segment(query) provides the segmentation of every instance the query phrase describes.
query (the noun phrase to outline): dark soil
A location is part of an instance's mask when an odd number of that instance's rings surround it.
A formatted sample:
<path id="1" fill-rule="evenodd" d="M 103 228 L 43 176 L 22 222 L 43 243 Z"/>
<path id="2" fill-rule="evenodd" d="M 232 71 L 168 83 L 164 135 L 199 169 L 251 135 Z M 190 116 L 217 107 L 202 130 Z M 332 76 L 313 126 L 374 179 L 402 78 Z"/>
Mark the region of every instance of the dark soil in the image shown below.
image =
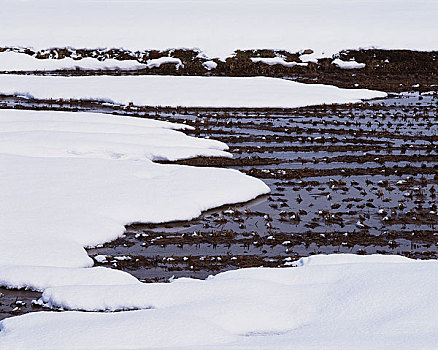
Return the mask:
<path id="1" fill-rule="evenodd" d="M 6 73 L 58 75 L 150 75 L 154 74 L 165 75 L 226 76 L 263 76 L 284 78 L 302 82 L 330 84 L 346 88 L 366 88 L 392 92 L 413 91 L 438 91 L 438 51 L 427 52 L 404 50 L 349 50 L 343 51 L 330 58 L 319 59 L 316 63 L 309 62 L 307 66 L 300 66 L 286 67 L 282 65 L 269 65 L 259 62 L 255 63 L 249 58 L 256 57 L 270 57 L 283 56 L 286 61 L 301 63 L 300 53 L 293 53 L 282 50 L 256 50 L 236 51 L 234 55 L 224 61 L 213 59 L 218 65 L 215 69 L 209 70 L 202 65 L 208 59 L 202 56 L 199 51 L 181 49 L 160 51 L 156 50 L 132 51 L 117 49 L 88 49 L 54 48 L 46 50 L 36 51 L 28 48 L 2 47 L 0 51 L 13 51 L 35 56 L 40 59 L 58 59 L 69 57 L 76 59 L 91 57 L 100 60 L 111 59 L 124 60 L 135 60 L 144 64 L 147 60 L 162 57 L 170 57 L 179 58 L 185 66 L 178 68 L 173 64 L 164 64 L 156 68 L 136 70 L 65 70 L 38 72 L 2 72 Z M 332 63 L 336 57 L 346 60 L 353 59 L 359 63 L 366 63 L 365 69 L 341 69 Z"/>

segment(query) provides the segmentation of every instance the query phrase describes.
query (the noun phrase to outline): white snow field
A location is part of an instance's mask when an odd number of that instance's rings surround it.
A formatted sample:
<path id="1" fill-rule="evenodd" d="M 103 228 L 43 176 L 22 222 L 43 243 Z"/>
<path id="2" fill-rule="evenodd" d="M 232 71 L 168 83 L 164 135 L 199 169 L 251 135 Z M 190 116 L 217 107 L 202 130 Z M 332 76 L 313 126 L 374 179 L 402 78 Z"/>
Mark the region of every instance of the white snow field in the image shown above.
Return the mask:
<path id="1" fill-rule="evenodd" d="M 269 188 L 261 181 L 234 170 L 155 164 L 152 159 L 180 159 L 198 156 L 229 156 L 226 145 L 218 141 L 189 137 L 176 129 L 183 129 L 187 126 L 145 119 L 113 116 L 102 114 L 0 110 L 0 192 L 2 196 L 0 203 L 0 267 L 8 265 L 8 270 L 0 269 L 0 280 L 2 285 L 12 287 L 25 284 L 29 287 L 39 289 L 51 285 L 51 280 L 67 280 L 71 270 L 41 267 L 74 268 L 91 266 L 92 262 L 83 247 L 96 245 L 114 239 L 123 234 L 125 224 L 136 222 L 166 222 L 176 220 L 187 220 L 199 216 L 202 211 L 226 204 L 246 201 L 269 192 Z M 32 273 L 24 273 L 20 266 L 40 266 Z M 100 270 L 95 270 L 94 274 L 105 273 Z"/>
<path id="2" fill-rule="evenodd" d="M 438 305 L 435 301 L 438 288 L 438 261 L 416 261 L 400 257 L 376 256 L 357 257 L 353 255 L 330 255 L 301 260 L 299 267 L 283 268 L 252 268 L 225 272 L 203 281 L 183 278 L 166 284 L 134 284 L 114 286 L 69 286 L 47 289 L 42 297 L 44 301 L 67 309 L 106 310 L 138 307 L 144 310 L 113 313 L 96 313 L 69 311 L 60 313 L 42 312 L 6 319 L 1 322 L 0 349 L 191 349 L 410 349 L 414 348 L 434 349 L 438 341 Z"/>
<path id="3" fill-rule="evenodd" d="M 179 48 L 200 48 L 210 56 L 223 58 L 232 54 L 237 49 L 283 49 L 294 51 L 310 48 L 319 53 L 333 54 L 342 50 L 362 47 L 399 48 L 425 50 L 436 49 L 438 45 L 438 29 L 435 22 L 438 17 L 438 2 L 434 0 L 362 0 L 358 1 L 344 0 L 201 0 L 48 0 L 28 1 L 2 0 L 0 15 L 0 44 L 4 46 L 20 46 L 40 49 L 70 46 L 77 48 L 121 47 L 133 50 Z"/>
<path id="4" fill-rule="evenodd" d="M 70 77 L 19 75 L 2 75 L 0 81 L 0 94 L 19 95 L 45 99 L 91 99 L 115 102 L 121 104 L 127 104 L 131 102 L 136 105 L 186 107 L 267 107 L 293 108 L 311 105 L 341 103 L 354 103 L 366 99 L 385 97 L 387 93 L 365 89 L 344 89 L 329 85 L 300 83 L 282 79 L 263 77 L 212 77 L 190 76 L 92 76 Z"/>

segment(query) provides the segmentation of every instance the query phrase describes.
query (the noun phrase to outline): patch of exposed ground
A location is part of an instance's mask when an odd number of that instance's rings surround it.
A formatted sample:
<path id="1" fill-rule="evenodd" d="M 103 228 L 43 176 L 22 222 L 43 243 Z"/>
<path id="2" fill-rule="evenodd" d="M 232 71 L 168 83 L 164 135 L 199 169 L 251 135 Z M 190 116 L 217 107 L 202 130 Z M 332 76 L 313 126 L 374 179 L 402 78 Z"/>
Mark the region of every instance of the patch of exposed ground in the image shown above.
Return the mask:
<path id="1" fill-rule="evenodd" d="M 223 76 L 263 76 L 283 78 L 301 82 L 329 84 L 345 88 L 366 88 L 384 91 L 397 92 L 416 90 L 417 91 L 438 91 L 438 51 L 427 52 L 404 50 L 379 50 L 375 49 L 361 50 L 346 50 L 339 53 L 330 58 L 319 59 L 315 62 L 303 62 L 302 54 L 313 52 L 309 50 L 293 53 L 282 50 L 237 50 L 233 56 L 222 60 L 213 58 L 216 68 L 208 69 L 204 63 L 211 60 L 198 51 L 192 50 L 177 49 L 160 51 L 155 50 L 132 51 L 120 49 L 89 49 L 55 48 L 37 51 L 28 48 L 8 47 L 2 47 L 0 51 L 12 51 L 26 55 L 34 56 L 39 59 L 60 59 L 68 57 L 78 60 L 89 57 L 102 61 L 106 59 L 127 60 L 135 60 L 141 63 L 145 63 L 149 60 L 164 57 L 171 57 L 180 59 L 184 65 L 180 66 L 170 63 L 163 64 L 158 67 L 135 70 L 122 70 L 118 69 L 108 70 L 59 70 L 39 72 L 7 72 L 9 73 L 59 75 L 168 75 Z M 337 57 L 345 61 L 354 60 L 359 63 L 364 63 L 365 67 L 361 69 L 342 69 L 332 63 Z M 269 58 L 280 57 L 290 65 L 283 65 L 279 64 L 271 65 L 261 62 L 254 62 L 250 59 L 258 57 Z M 292 61 L 298 64 L 291 66 Z"/>
<path id="2" fill-rule="evenodd" d="M 41 293 L 33 291 L 25 290 L 11 290 L 3 288 L 0 288 L 0 320 L 9 317 L 31 312 L 39 311 L 43 308 L 34 302 L 41 297 Z"/>

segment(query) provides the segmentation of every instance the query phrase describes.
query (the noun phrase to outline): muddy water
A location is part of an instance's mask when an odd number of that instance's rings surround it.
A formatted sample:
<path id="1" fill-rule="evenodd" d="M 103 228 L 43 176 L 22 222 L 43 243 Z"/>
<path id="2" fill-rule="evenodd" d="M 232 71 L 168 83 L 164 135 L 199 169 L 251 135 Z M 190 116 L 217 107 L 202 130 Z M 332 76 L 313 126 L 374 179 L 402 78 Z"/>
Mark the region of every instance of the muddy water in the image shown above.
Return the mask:
<path id="1" fill-rule="evenodd" d="M 166 281 L 170 278 L 185 276 L 203 278 L 218 272 L 241 267 L 264 266 L 288 266 L 289 262 L 300 257 L 318 253 L 397 254 L 423 259 L 436 258 L 438 251 L 438 222 L 436 193 L 438 186 L 438 96 L 413 93 L 358 105 L 309 107 L 292 110 L 231 110 L 161 109 L 118 106 L 89 101 L 74 102 L 41 101 L 12 97 L 0 97 L 0 108 L 45 109 L 100 112 L 153 118 L 188 124 L 196 128 L 188 134 L 200 137 L 209 137 L 228 143 L 234 159 L 199 158 L 180 162 L 188 165 L 230 167 L 260 178 L 270 186 L 272 193 L 247 203 L 211 210 L 194 221 L 155 225 L 139 224 L 128 226 L 123 237 L 88 251 L 98 265 L 125 270 L 146 282 Z M 0 290 L 0 318 L 37 310 L 32 307 L 32 301 L 41 295 L 36 292 Z"/>
<path id="2" fill-rule="evenodd" d="M 125 236 L 102 247 L 89 250 L 90 256 L 100 255 L 100 264 L 128 271 L 144 281 L 165 281 L 172 277 L 188 276 L 202 278 L 223 270 L 254 266 L 287 266 L 290 260 L 316 253 L 399 254 L 419 258 L 435 258 L 437 253 L 438 231 L 437 205 L 435 192 L 438 188 L 438 148 L 437 97 L 432 95 L 405 94 L 392 98 L 356 106 L 314 107 L 279 113 L 256 113 L 236 111 L 160 115 L 162 119 L 187 123 L 197 128 L 189 134 L 201 137 L 209 137 L 227 142 L 235 159 L 197 159 L 178 162 L 189 165 L 230 167 L 263 179 L 273 190 L 270 195 L 242 205 L 226 207 L 206 213 L 194 221 L 160 225 L 132 225 L 128 227 Z"/>
<path id="3" fill-rule="evenodd" d="M 33 291 L 23 290 L 9 290 L 4 288 L 0 288 L 0 320 L 9 317 L 19 315 L 25 313 L 33 312 L 43 310 L 40 306 L 33 302 L 40 297 L 42 293 Z"/>

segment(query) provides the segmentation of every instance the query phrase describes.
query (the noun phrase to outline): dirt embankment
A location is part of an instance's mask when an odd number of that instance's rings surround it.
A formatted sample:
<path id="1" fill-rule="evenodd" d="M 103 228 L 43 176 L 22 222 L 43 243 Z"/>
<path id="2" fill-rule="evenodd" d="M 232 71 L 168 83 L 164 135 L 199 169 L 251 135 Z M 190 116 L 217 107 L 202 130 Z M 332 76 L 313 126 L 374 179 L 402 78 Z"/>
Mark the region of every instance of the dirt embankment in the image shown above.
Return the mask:
<path id="1" fill-rule="evenodd" d="M 422 91 L 438 91 L 438 51 L 425 52 L 405 50 L 349 50 L 343 51 L 331 58 L 318 59 L 317 62 L 309 62 L 304 65 L 301 59 L 302 52 L 292 53 L 281 50 L 237 50 L 233 56 L 223 61 L 217 58 L 213 59 L 217 66 L 210 70 L 204 63 L 210 60 L 198 51 L 181 49 L 160 51 L 156 50 L 132 51 L 117 49 L 81 49 L 59 48 L 37 51 L 22 48 L 4 47 L 0 51 L 13 51 L 34 56 L 39 59 L 59 59 L 70 57 L 76 60 L 89 57 L 102 61 L 106 59 L 127 60 L 135 60 L 141 63 L 145 63 L 149 60 L 164 57 L 179 58 L 184 65 L 180 66 L 170 63 L 163 64 L 158 67 L 135 70 L 122 70 L 118 69 L 106 70 L 65 70 L 38 72 L 25 72 L 35 74 L 72 75 L 150 75 L 154 74 L 165 75 L 224 76 L 262 76 L 284 78 L 307 83 L 324 83 L 346 88 L 365 88 L 396 92 L 415 90 Z M 342 69 L 332 63 L 336 57 L 345 61 L 354 60 L 359 63 L 364 63 L 366 67 L 359 69 Z M 258 57 L 269 58 L 280 57 L 289 63 L 294 62 L 299 64 L 292 66 L 287 66 L 279 64 L 271 65 L 261 62 L 254 62 L 250 59 Z M 312 53 L 310 49 L 304 53 Z"/>

